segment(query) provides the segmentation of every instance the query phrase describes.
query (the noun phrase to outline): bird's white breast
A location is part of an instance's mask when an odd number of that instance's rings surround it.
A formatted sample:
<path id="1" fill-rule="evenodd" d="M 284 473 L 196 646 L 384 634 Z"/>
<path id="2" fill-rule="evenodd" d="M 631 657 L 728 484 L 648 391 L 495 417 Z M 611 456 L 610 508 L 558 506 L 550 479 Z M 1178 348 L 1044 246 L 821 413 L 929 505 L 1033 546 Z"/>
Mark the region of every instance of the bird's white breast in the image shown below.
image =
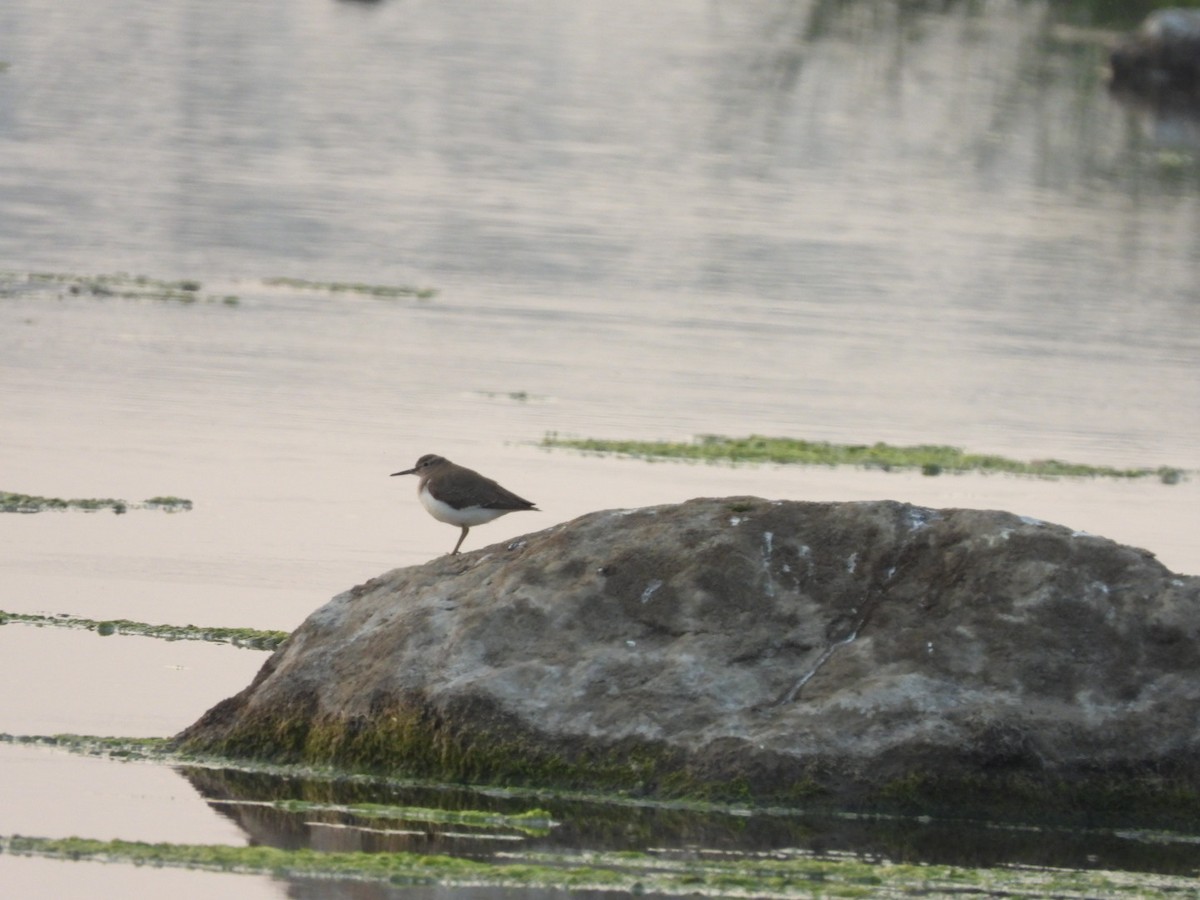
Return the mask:
<path id="1" fill-rule="evenodd" d="M 490 522 L 512 510 L 500 510 L 477 507 L 467 507 L 463 509 L 457 509 L 433 497 L 427 488 L 422 488 L 419 494 L 420 501 L 429 514 L 441 522 L 458 526 L 473 526 Z"/>

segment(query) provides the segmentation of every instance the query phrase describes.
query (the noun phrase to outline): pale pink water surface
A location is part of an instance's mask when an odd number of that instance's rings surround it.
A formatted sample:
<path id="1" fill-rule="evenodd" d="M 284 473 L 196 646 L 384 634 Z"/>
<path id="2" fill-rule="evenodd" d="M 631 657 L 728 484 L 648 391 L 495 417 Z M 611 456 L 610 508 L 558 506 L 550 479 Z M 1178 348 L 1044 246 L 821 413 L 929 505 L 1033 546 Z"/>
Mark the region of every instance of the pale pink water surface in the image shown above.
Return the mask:
<path id="1" fill-rule="evenodd" d="M 191 512 L 0 514 L 0 610 L 165 623 L 291 629 L 333 595 L 395 566 L 418 564 L 451 548 L 456 534 L 420 509 L 413 480 L 387 477 L 429 451 L 481 470 L 542 507 L 471 531 L 468 550 L 597 510 L 735 494 L 799 500 L 897 499 L 927 505 L 1002 508 L 1147 548 L 1177 572 L 1200 573 L 1200 127 L 1167 111 L 1118 103 L 1103 88 L 1105 44 L 1134 23 L 1059 4 L 1002 0 L 931 7 L 887 2 L 507 4 L 293 0 L 261 3 L 10 1 L 0 11 L 0 491 L 61 497 L 188 497 Z M 167 735 L 246 683 L 266 656 L 253 650 L 10 625 L 0 631 L 0 732 Z M 586 457 L 535 446 L 547 431 L 588 437 L 685 440 L 696 434 L 770 434 L 844 443 L 949 444 L 984 453 L 1118 466 L 1175 466 L 1193 473 L 1188 481 L 1043 480 L 775 467 L 725 467 Z M 0 834 L 69 827 L 93 837 L 159 775 L 94 766 L 95 792 L 66 790 L 80 772 L 8 793 Z M 0 858 L 0 875 L 38 896 L 226 895 L 230 877 Z M 31 283 L 30 271 L 81 277 L 117 271 L 200 284 L 193 304 Z M 436 289 L 424 299 L 268 285 L 272 277 Z M 137 817 L 166 826 L 205 818 L 194 801 L 144 805 Z M 46 757 L 0 746 L 1 785 Z M 246 877 L 238 896 L 276 896 L 277 885 Z M 122 787 L 103 770 L 137 776 Z"/>

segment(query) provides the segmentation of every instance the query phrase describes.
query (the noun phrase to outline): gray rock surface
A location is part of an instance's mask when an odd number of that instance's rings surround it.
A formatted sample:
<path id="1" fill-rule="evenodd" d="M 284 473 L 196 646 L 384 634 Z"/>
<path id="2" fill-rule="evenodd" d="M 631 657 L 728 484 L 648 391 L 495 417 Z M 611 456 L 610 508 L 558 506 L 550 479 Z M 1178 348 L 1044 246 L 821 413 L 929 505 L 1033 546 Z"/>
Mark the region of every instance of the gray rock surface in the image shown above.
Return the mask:
<path id="1" fill-rule="evenodd" d="M 177 739 L 185 748 L 389 769 L 443 777 L 682 792 L 723 786 L 757 798 L 824 797 L 836 802 L 975 787 L 1011 792 L 1014 784 L 1097 787 L 1155 778 L 1192 790 L 1200 781 L 1200 578 L 1174 575 L 1145 551 L 1004 512 L 928 509 L 893 502 L 807 503 L 740 497 L 590 514 L 512 542 L 387 573 L 336 597 L 311 615 L 266 664 L 250 688 L 216 706 Z"/>
<path id="2" fill-rule="evenodd" d="M 1168 8 L 1151 13 L 1137 31 L 1119 43 L 1111 53 L 1112 86 L 1118 91 L 1149 97 L 1173 95 L 1178 99 L 1200 101 L 1200 9 Z"/>

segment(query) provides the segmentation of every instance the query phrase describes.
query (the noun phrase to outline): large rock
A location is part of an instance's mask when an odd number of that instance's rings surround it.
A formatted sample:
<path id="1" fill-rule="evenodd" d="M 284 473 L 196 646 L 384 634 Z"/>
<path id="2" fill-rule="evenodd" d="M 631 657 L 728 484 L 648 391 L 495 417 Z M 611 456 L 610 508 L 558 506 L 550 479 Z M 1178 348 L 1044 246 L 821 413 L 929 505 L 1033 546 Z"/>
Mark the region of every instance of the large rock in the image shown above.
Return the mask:
<path id="1" fill-rule="evenodd" d="M 1119 93 L 1126 93 L 1147 98 L 1200 101 L 1200 10 L 1172 8 L 1158 10 L 1149 15 L 1137 31 L 1119 43 L 1111 52 L 1112 87 Z"/>
<path id="2" fill-rule="evenodd" d="M 926 509 L 893 502 L 809 503 L 726 497 L 636 510 L 598 512 L 505 544 L 385 574 L 338 596 L 313 614 L 267 662 L 250 687 L 212 709 L 176 739 L 185 749 L 287 761 L 322 762 L 442 778 L 673 793 L 709 793 L 812 803 L 895 802 L 996 810 L 1029 802 L 1094 813 L 1132 801 L 1194 800 L 1200 772 L 1200 578 L 1173 575 L 1145 551 L 1004 512 Z"/>

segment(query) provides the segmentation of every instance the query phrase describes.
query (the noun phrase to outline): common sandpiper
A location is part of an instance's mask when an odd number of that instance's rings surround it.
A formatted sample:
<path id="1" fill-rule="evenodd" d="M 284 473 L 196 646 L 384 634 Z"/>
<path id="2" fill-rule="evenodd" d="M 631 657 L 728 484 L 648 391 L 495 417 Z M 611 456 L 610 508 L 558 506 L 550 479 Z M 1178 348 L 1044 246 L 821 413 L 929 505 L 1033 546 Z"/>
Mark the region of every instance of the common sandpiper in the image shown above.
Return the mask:
<path id="1" fill-rule="evenodd" d="M 426 511 L 437 520 L 461 527 L 461 534 L 451 554 L 457 554 L 470 528 L 486 523 L 511 512 L 527 510 L 539 511 L 535 504 L 518 496 L 492 480 L 470 469 L 455 464 L 437 454 L 427 454 L 420 457 L 413 468 L 392 474 L 392 476 L 414 474 L 419 477 L 418 496 Z"/>

